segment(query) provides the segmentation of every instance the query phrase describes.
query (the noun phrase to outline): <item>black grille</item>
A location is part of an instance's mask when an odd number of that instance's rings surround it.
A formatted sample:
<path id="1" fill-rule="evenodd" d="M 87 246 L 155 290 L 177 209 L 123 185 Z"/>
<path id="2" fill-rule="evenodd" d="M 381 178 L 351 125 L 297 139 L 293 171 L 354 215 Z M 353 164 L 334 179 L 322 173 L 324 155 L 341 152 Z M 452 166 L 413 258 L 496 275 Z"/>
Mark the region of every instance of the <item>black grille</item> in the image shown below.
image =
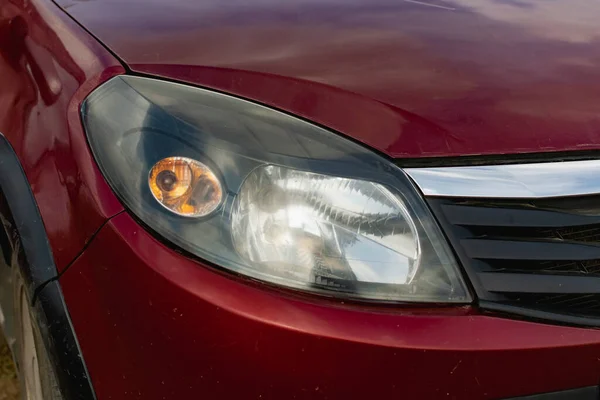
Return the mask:
<path id="1" fill-rule="evenodd" d="M 600 326 L 600 195 L 563 198 L 524 200 L 430 198 L 428 201 L 457 253 L 471 280 L 482 304 L 494 304 L 540 311 L 546 316 L 552 315 L 559 319 L 561 315 L 579 318 L 587 324 Z"/>
<path id="2" fill-rule="evenodd" d="M 600 260 L 566 261 L 524 261 L 516 260 L 510 263 L 508 270 L 515 270 L 526 272 L 536 272 L 564 274 L 581 274 L 600 275 Z M 487 264 L 495 270 L 498 271 L 502 271 L 507 269 L 507 262 L 504 260 L 488 260 Z"/>
<path id="3" fill-rule="evenodd" d="M 564 314 L 574 314 L 572 310 L 578 310 L 576 314 L 587 317 L 594 318 L 600 318 L 600 295 L 594 294 L 582 294 L 574 295 L 570 294 L 556 295 L 542 294 L 519 293 L 506 295 L 514 305 L 523 305 L 527 307 L 534 307 L 542 311 L 552 312 L 556 312 Z"/>

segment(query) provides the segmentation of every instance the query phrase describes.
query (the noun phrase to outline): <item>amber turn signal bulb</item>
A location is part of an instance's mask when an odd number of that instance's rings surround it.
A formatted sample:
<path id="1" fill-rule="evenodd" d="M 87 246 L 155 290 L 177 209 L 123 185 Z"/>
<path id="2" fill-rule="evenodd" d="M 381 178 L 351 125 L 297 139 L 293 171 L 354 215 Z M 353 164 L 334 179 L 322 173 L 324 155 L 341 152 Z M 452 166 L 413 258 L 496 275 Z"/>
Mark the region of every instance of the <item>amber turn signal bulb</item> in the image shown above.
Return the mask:
<path id="1" fill-rule="evenodd" d="M 218 208 L 223 198 L 223 191 L 220 181 L 209 167 L 198 161 L 183 157 L 168 157 L 157 162 L 149 172 L 149 187 L 156 200 L 163 206 L 175 214 L 188 217 L 200 217 L 208 215 Z"/>

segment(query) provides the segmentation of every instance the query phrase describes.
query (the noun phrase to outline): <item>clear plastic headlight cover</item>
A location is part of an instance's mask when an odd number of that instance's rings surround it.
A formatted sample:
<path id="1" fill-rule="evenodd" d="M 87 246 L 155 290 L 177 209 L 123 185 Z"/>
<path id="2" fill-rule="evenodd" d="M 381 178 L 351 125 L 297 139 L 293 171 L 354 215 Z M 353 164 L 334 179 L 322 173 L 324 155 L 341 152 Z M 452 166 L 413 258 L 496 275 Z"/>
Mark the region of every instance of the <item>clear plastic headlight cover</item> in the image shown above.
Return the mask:
<path id="1" fill-rule="evenodd" d="M 281 112 L 230 96 L 189 86 L 140 77 L 122 76 L 113 78 L 94 91 L 82 105 L 82 119 L 94 155 L 106 179 L 129 210 L 154 231 L 177 246 L 217 267 L 269 283 L 336 297 L 401 302 L 470 302 L 470 297 L 451 251 L 419 194 L 401 169 L 374 153 L 336 134 Z M 177 208 L 166 206 L 157 193 L 176 196 L 185 193 L 181 201 L 174 197 Z M 192 179 L 187 166 L 197 166 L 199 177 Z"/>

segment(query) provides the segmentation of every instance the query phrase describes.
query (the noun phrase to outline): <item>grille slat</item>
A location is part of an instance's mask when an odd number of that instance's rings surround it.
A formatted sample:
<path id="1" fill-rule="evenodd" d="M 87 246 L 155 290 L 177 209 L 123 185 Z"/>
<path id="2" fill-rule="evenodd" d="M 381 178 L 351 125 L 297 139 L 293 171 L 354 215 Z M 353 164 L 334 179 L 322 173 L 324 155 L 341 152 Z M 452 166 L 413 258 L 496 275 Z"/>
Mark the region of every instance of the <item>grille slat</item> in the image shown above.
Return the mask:
<path id="1" fill-rule="evenodd" d="M 459 205 L 447 204 L 442 205 L 442 209 L 449 218 L 449 222 L 455 225 L 474 226 L 513 227 L 538 228 L 549 227 L 561 227 L 578 226 L 590 224 L 600 224 L 600 216 L 581 215 L 557 211 L 538 210 L 528 205 L 513 206 L 512 208 L 503 207 L 500 205 L 495 206 L 487 205 L 483 207 L 478 206 L 479 202 L 472 203 L 463 203 Z"/>
<path id="2" fill-rule="evenodd" d="M 528 293 L 561 294 L 600 294 L 600 277 L 544 275 L 538 276 L 530 274 L 486 272 L 478 274 L 479 279 L 485 289 L 490 292 L 509 293 Z"/>
<path id="3" fill-rule="evenodd" d="M 475 259 L 508 260 L 555 260 L 580 261 L 600 259 L 600 245 L 582 244 L 573 242 L 553 241 L 533 241 L 489 239 L 462 239 L 460 242 L 468 256 Z"/>

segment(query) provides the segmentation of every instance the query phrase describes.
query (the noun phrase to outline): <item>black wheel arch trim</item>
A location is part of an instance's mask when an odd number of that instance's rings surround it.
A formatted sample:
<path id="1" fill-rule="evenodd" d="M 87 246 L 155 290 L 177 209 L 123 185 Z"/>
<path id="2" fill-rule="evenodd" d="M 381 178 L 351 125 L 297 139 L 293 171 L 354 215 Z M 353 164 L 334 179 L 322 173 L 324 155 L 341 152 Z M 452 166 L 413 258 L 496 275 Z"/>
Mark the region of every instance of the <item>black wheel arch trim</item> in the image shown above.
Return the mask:
<path id="1" fill-rule="evenodd" d="M 18 157 L 6 137 L 0 131 L 0 221 L 0 240 L 3 252 L 5 260 L 10 262 L 9 268 L 19 268 L 19 272 L 24 281 L 26 291 L 31 304 L 35 321 L 40 329 L 44 343 L 57 377 L 62 393 L 66 400 L 94 400 L 95 396 L 63 296 L 58 280 L 58 274 L 44 225 L 29 183 Z"/>
<path id="2" fill-rule="evenodd" d="M 34 197 L 24 171 L 16 154 L 5 136 L 0 133 L 0 214 L 4 228 L 3 237 L 9 243 L 3 243 L 3 249 L 11 254 L 5 254 L 6 259 L 11 260 L 11 264 L 19 266 L 30 298 L 33 298 L 34 291 L 43 284 L 57 277 L 57 272 L 44 225 Z"/>
<path id="3" fill-rule="evenodd" d="M 33 309 L 51 362 L 55 367 L 55 372 L 60 388 L 65 400 L 92 400 L 96 399 L 86 366 L 83 360 L 79 346 L 63 296 L 59 281 L 55 279 L 44 286 L 37 295 Z"/>

